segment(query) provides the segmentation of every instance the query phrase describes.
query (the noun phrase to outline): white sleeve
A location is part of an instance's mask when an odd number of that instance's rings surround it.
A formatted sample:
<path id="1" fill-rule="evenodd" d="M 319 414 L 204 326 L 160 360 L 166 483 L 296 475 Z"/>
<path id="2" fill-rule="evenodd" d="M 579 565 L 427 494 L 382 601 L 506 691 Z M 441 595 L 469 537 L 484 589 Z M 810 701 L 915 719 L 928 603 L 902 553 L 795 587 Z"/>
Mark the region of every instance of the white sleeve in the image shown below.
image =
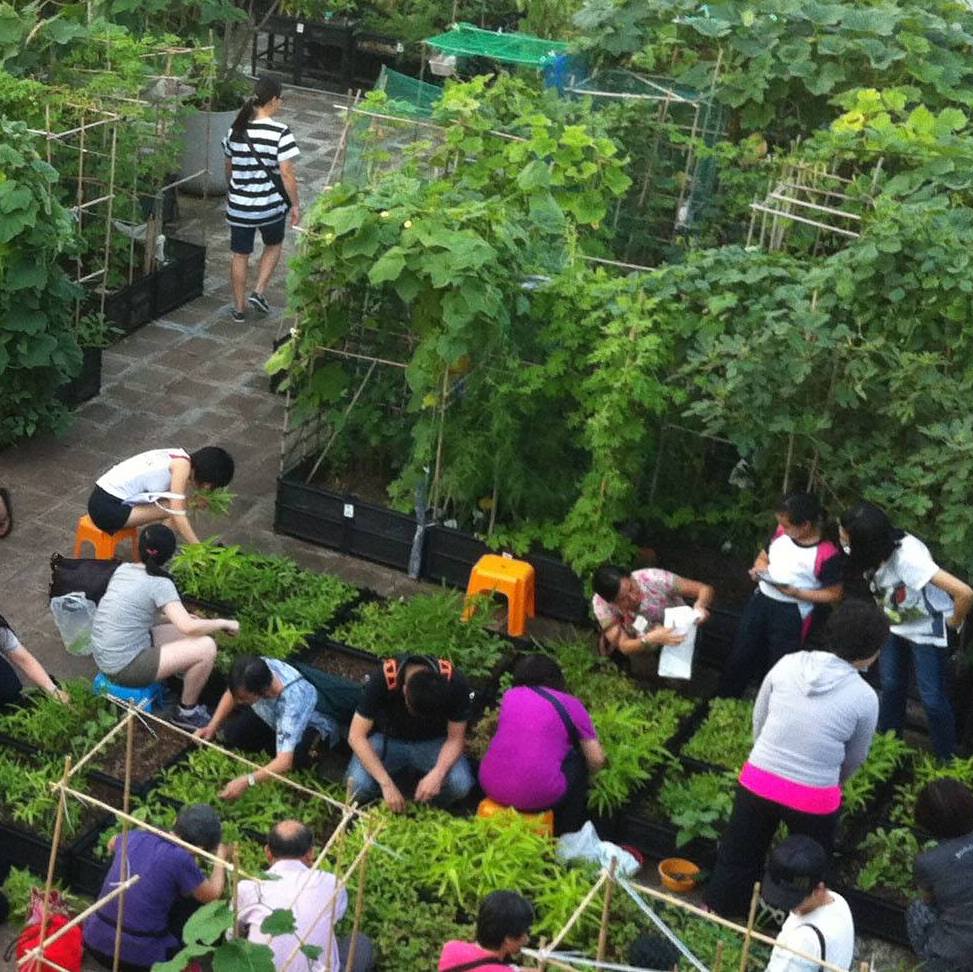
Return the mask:
<path id="1" fill-rule="evenodd" d="M 818 972 L 820 965 L 800 958 L 791 952 L 775 946 L 765 972 Z M 809 955 L 819 955 L 821 950 L 819 941 L 813 931 L 806 927 L 796 927 L 778 936 L 778 942 L 787 944 Z"/>
<path id="2" fill-rule="evenodd" d="M 19 641 L 13 630 L 7 627 L 0 627 L 0 655 L 4 655 L 12 653 L 21 646 Z"/>
<path id="3" fill-rule="evenodd" d="M 926 545 L 912 535 L 908 535 L 902 540 L 896 556 L 896 571 L 907 587 L 913 590 L 921 590 L 928 584 L 940 568 L 933 559 Z"/>

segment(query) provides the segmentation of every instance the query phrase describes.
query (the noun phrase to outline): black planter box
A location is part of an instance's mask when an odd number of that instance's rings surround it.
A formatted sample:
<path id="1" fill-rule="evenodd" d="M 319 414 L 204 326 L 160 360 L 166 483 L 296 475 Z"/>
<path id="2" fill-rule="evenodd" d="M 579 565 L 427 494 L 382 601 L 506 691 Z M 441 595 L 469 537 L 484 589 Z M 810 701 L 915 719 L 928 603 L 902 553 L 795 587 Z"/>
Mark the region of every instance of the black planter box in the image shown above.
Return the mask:
<path id="1" fill-rule="evenodd" d="M 166 253 L 168 262 L 150 274 L 135 280 L 129 285 L 109 295 L 105 301 L 104 313 L 108 320 L 126 334 L 202 295 L 205 275 L 206 247 L 170 238 L 166 239 Z"/>
<path id="2" fill-rule="evenodd" d="M 303 484 L 300 467 L 279 477 L 274 526 L 276 531 L 404 571 L 408 570 L 410 555 L 417 528 L 415 517 L 372 504 L 362 502 L 352 495 L 343 495 L 318 486 Z"/>
<path id="3" fill-rule="evenodd" d="M 473 536 L 464 532 L 437 524 L 427 527 L 424 533 L 424 541 L 421 576 L 426 579 L 460 588 L 466 588 L 471 570 L 480 557 L 491 552 L 485 543 Z"/>
<path id="4" fill-rule="evenodd" d="M 835 889 L 846 899 L 854 917 L 856 932 L 868 934 L 905 947 L 910 946 L 906 928 L 905 908 L 899 904 L 854 888 L 844 887 L 839 884 Z"/>
<path id="5" fill-rule="evenodd" d="M 353 82 L 369 87 L 373 86 L 379 77 L 384 65 L 398 65 L 402 60 L 404 49 L 401 43 L 394 37 L 377 33 L 361 31 L 356 33 L 354 40 L 354 56 L 352 70 Z"/>
<path id="6" fill-rule="evenodd" d="M 82 348 L 83 357 L 81 372 L 58 389 L 56 394 L 58 399 L 68 407 L 75 407 L 96 397 L 100 394 L 101 386 L 102 362 L 102 348 Z"/>

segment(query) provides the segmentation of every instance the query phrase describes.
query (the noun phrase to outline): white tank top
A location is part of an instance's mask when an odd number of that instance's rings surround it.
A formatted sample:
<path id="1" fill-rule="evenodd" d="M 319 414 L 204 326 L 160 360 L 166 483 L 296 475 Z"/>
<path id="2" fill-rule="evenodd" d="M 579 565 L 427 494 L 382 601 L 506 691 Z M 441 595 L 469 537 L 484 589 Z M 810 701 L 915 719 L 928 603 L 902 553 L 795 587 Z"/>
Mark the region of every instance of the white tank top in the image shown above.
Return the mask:
<path id="1" fill-rule="evenodd" d="M 190 459 L 186 450 L 172 448 L 147 451 L 117 464 L 97 480 L 96 484 L 106 492 L 129 505 L 153 503 L 160 498 L 172 498 L 170 465 L 174 459 Z"/>

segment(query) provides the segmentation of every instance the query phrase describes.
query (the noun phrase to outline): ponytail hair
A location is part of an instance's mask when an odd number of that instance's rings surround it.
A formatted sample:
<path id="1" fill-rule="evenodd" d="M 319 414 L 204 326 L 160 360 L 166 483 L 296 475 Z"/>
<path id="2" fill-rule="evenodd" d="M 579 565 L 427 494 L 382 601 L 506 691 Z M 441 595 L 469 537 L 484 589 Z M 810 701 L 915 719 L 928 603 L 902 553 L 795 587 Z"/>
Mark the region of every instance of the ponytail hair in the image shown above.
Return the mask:
<path id="1" fill-rule="evenodd" d="M 231 128 L 231 134 L 234 138 L 243 139 L 248 125 L 252 121 L 256 109 L 264 106 L 275 98 L 280 97 L 282 90 L 281 82 L 275 78 L 264 76 L 257 79 L 253 94 L 248 97 L 233 122 Z"/>
<path id="2" fill-rule="evenodd" d="M 176 545 L 175 535 L 170 528 L 160 523 L 155 523 L 147 526 L 140 533 L 138 543 L 140 557 L 148 575 L 172 579 L 169 573 L 163 569 L 175 551 Z"/>

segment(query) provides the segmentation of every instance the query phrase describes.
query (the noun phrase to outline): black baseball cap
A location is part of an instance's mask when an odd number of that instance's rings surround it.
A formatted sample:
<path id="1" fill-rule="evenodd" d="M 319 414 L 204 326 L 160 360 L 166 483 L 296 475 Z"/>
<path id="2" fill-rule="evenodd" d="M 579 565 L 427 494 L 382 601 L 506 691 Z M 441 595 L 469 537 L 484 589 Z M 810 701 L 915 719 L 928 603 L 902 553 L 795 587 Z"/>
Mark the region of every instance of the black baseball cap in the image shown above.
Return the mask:
<path id="1" fill-rule="evenodd" d="M 771 854 L 762 884 L 762 898 L 770 907 L 792 910 L 811 894 L 820 882 L 825 880 L 829 864 L 829 856 L 822 846 L 812 838 L 802 835 L 792 835 L 776 847 Z"/>

